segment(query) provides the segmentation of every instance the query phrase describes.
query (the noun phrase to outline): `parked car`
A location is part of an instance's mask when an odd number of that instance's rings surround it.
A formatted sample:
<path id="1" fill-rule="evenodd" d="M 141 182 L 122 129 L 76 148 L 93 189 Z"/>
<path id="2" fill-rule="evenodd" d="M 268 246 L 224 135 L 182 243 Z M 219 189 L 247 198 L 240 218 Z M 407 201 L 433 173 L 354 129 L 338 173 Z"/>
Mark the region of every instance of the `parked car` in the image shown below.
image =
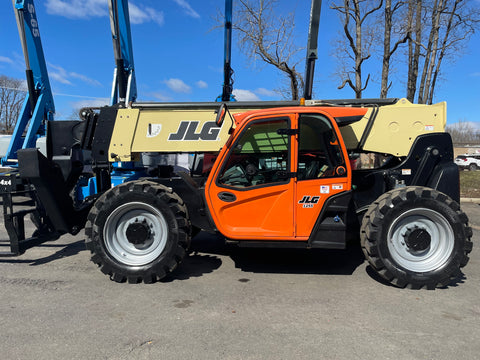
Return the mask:
<path id="1" fill-rule="evenodd" d="M 455 158 L 455 162 L 459 167 L 461 170 L 468 169 L 472 171 L 474 171 L 480 169 L 480 154 L 463 154 L 465 155 L 460 155 Z"/>

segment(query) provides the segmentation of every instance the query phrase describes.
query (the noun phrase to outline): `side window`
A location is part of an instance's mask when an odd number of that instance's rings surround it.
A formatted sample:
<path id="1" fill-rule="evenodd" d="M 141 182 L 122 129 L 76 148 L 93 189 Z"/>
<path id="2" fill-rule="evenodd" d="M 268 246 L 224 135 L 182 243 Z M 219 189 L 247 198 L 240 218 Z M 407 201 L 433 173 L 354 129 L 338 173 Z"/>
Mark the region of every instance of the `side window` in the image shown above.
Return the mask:
<path id="1" fill-rule="evenodd" d="M 317 114 L 301 114 L 299 121 L 299 139 L 298 162 L 298 180 L 304 180 L 338 176 L 345 176 L 345 162 L 339 142 L 334 130 L 327 118 Z"/>
<path id="2" fill-rule="evenodd" d="M 240 136 L 230 151 L 218 180 L 219 184 L 233 187 L 244 188 L 278 182 L 285 182 L 285 172 L 289 171 L 289 136 L 285 134 L 279 134 L 276 130 L 290 128 L 288 119 L 271 119 L 257 121 L 251 124 Z"/>

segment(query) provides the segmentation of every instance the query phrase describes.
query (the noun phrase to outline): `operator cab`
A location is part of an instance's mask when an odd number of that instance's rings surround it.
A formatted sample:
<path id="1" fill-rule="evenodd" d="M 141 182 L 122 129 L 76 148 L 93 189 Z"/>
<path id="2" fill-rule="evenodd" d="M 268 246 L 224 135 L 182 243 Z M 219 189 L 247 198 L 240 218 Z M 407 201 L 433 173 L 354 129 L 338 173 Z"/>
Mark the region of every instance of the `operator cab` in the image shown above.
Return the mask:
<path id="1" fill-rule="evenodd" d="M 330 197 L 350 190 L 351 180 L 347 153 L 334 117 L 318 108 L 301 108 L 271 109 L 267 112 L 250 112 L 235 118 L 237 126 L 226 146 L 222 150 L 208 180 L 205 192 L 215 225 L 222 234 L 231 239 L 256 239 L 304 241 L 308 240 L 325 202 Z M 226 112 L 222 108 L 219 116 L 225 117 Z"/>

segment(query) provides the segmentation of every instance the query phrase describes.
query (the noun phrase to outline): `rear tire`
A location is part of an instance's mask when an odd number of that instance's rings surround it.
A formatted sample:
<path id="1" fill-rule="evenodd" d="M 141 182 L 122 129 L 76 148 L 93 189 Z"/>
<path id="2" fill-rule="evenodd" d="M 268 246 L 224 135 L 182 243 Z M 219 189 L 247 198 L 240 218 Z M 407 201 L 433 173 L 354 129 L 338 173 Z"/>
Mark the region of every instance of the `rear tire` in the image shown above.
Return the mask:
<path id="1" fill-rule="evenodd" d="M 472 246 L 471 238 L 472 231 L 468 224 L 468 218 L 460 209 L 459 205 L 446 195 L 430 188 L 411 186 L 390 191 L 378 198 L 368 209 L 363 220 L 361 230 L 361 245 L 364 253 L 371 267 L 382 277 L 394 285 L 400 287 L 433 289 L 437 287 L 447 286 L 454 279 L 461 275 L 460 269 L 467 264 Z"/>
<path id="2" fill-rule="evenodd" d="M 101 267 L 101 271 L 117 282 L 125 282 L 136 283 L 140 282 L 151 283 L 162 278 L 175 269 L 185 256 L 190 244 L 190 226 L 186 207 L 181 199 L 167 187 L 148 181 L 132 181 L 112 188 L 99 198 L 89 213 L 85 231 L 87 237 L 86 245 L 92 254 L 91 260 Z"/>

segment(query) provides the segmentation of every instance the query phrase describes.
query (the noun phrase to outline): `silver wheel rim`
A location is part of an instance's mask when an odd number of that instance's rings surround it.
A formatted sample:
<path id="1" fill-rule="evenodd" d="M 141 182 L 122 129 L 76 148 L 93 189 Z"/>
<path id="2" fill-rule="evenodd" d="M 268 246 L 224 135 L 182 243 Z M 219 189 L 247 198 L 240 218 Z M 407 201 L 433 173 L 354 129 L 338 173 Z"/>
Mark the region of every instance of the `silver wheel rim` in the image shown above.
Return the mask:
<path id="1" fill-rule="evenodd" d="M 106 247 L 109 253 L 118 261 L 124 264 L 132 266 L 142 266 L 154 261 L 157 257 L 161 255 L 165 248 L 168 234 L 168 228 L 166 220 L 159 210 L 152 206 L 141 202 L 131 202 L 118 207 L 107 218 L 104 228 L 103 234 Z M 149 229 L 149 234 L 148 238 L 144 243 L 135 245 L 128 240 L 126 233 L 128 226 L 136 222 L 144 223 Z"/>
<path id="2" fill-rule="evenodd" d="M 448 260 L 454 248 L 454 233 L 451 226 L 444 216 L 433 210 L 425 208 L 417 208 L 405 212 L 395 219 L 389 229 L 387 237 L 388 241 L 388 249 L 393 260 L 399 265 L 408 270 L 416 272 L 426 272 L 435 270 L 443 266 Z M 421 251 L 410 249 L 406 240 L 406 235 L 413 230 L 418 230 L 428 233 L 430 237 L 430 245 Z"/>

